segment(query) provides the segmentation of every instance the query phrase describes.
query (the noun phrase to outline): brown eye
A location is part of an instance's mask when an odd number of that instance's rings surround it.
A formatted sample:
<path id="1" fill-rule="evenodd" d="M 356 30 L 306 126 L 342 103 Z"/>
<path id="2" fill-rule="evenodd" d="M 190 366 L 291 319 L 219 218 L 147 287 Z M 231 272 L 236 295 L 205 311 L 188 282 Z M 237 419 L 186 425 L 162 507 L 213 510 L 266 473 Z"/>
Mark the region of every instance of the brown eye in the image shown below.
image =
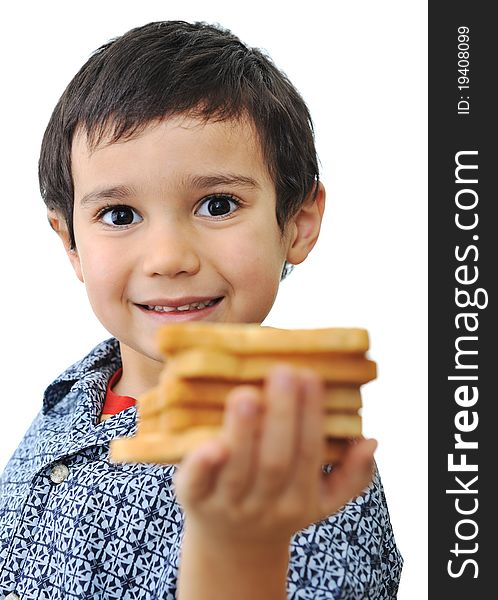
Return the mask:
<path id="1" fill-rule="evenodd" d="M 142 219 L 135 210 L 128 206 L 116 206 L 112 207 L 107 207 L 101 215 L 101 221 L 107 225 L 119 227 L 120 226 L 126 226 L 140 222 Z"/>
<path id="2" fill-rule="evenodd" d="M 239 208 L 239 202 L 233 197 L 225 195 L 219 195 L 213 196 L 204 199 L 196 213 L 197 214 L 204 217 L 221 217 L 230 215 Z"/>

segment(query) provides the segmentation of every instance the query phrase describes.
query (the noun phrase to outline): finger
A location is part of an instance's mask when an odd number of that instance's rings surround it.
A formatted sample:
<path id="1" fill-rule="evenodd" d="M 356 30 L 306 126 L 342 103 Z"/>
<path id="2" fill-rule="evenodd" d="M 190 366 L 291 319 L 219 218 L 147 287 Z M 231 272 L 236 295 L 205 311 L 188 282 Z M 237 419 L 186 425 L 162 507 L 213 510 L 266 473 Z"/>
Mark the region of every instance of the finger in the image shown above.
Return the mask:
<path id="1" fill-rule="evenodd" d="M 292 368 L 283 364 L 275 367 L 271 372 L 265 383 L 265 402 L 266 406 L 259 451 L 257 475 L 255 485 L 256 495 L 260 500 L 276 494 L 289 483 L 290 472 L 296 449 L 296 438 L 299 389 L 298 381 Z"/>
<path id="2" fill-rule="evenodd" d="M 217 475 L 228 456 L 227 448 L 221 439 L 218 439 L 207 442 L 187 455 L 179 466 L 174 477 L 174 485 L 179 502 L 185 507 L 190 506 L 203 500 L 210 496 L 215 486 Z"/>
<path id="3" fill-rule="evenodd" d="M 298 431 L 299 435 L 297 452 L 291 480 L 290 493 L 302 493 L 302 490 L 309 490 L 316 486 L 318 474 L 325 455 L 325 390 L 322 380 L 317 377 L 315 373 L 309 370 L 300 371 L 301 395 L 298 418 L 299 427 Z"/>
<path id="4" fill-rule="evenodd" d="M 254 468 L 255 451 L 262 407 L 262 400 L 261 393 L 257 388 L 249 386 L 239 386 L 230 393 L 225 418 L 223 435 L 229 449 L 230 455 L 220 474 L 216 484 L 217 490 L 231 501 L 237 501 L 244 495 L 249 486 Z"/>
<path id="5" fill-rule="evenodd" d="M 335 512 L 354 497 L 359 495 L 368 486 L 372 479 L 374 470 L 373 454 L 377 446 L 376 439 L 362 439 L 348 449 L 340 466 L 336 467 L 331 474 L 322 479 L 322 512 L 324 517 Z"/>

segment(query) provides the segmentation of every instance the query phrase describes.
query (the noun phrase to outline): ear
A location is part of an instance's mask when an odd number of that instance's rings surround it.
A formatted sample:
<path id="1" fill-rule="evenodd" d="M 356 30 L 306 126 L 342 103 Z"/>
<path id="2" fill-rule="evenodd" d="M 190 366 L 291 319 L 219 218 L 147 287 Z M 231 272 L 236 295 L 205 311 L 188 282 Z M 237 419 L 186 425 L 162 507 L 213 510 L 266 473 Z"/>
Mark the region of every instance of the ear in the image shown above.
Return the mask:
<path id="1" fill-rule="evenodd" d="M 53 230 L 57 233 L 63 244 L 65 251 L 78 278 L 82 282 L 84 282 L 79 256 L 77 250 L 71 248 L 71 242 L 68 227 L 66 221 L 60 213 L 52 209 L 48 209 L 47 216 L 49 223 Z"/>
<path id="2" fill-rule="evenodd" d="M 319 181 L 318 190 L 314 200 L 312 194 L 307 198 L 289 224 L 291 231 L 290 243 L 287 255 L 287 261 L 292 264 L 297 265 L 304 261 L 314 246 L 318 238 L 325 206 L 325 190 L 323 184 Z"/>

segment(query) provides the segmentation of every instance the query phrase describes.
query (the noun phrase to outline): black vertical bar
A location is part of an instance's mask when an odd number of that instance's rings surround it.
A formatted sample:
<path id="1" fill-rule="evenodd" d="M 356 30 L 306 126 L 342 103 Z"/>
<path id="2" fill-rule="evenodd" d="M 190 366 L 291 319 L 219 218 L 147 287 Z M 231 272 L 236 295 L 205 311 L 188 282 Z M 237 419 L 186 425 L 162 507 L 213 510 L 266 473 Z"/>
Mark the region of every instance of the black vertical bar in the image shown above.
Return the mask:
<path id="1" fill-rule="evenodd" d="M 495 93 L 498 65 L 496 20 L 491 16 L 492 2 L 470 1 L 437 2 L 429 3 L 429 598 L 440 599 L 498 598 L 498 591 L 493 581 L 498 570 L 495 547 L 498 529 L 494 508 L 497 496 L 492 491 L 498 478 L 498 434 L 496 412 L 498 401 L 498 333 L 497 320 L 498 232 L 497 153 L 498 135 Z"/>

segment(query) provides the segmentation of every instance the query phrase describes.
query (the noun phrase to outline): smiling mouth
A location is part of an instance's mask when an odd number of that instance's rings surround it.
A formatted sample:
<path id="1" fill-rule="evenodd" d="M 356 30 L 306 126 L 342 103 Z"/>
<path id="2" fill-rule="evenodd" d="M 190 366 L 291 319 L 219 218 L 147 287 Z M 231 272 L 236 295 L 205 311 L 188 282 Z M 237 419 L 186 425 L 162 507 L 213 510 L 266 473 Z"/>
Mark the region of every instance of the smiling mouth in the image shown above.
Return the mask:
<path id="1" fill-rule="evenodd" d="M 219 297 L 211 300 L 199 302 L 195 302 L 176 307 L 171 306 L 153 305 L 145 305 L 139 304 L 138 306 L 145 310 L 152 312 L 165 313 L 195 312 L 213 306 L 219 303 L 224 297 Z"/>

